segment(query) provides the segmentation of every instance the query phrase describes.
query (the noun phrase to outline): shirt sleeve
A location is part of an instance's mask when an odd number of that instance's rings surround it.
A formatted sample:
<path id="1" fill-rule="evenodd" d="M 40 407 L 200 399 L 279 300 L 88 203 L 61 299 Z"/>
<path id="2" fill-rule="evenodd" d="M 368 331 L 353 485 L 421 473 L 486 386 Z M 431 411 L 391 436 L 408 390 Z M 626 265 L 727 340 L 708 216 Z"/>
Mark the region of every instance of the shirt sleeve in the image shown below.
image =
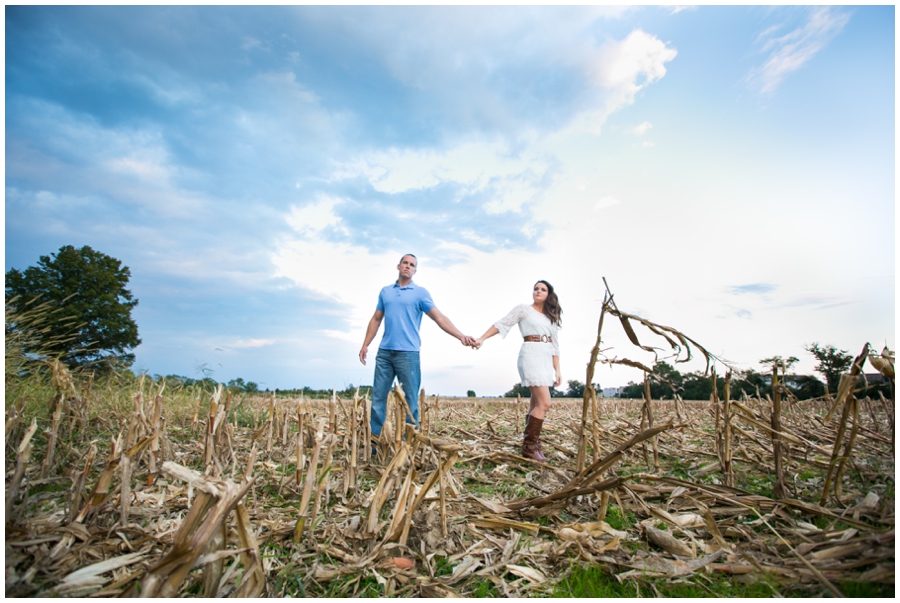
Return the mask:
<path id="1" fill-rule="evenodd" d="M 522 306 L 516 306 L 504 317 L 493 324 L 494 327 L 497 328 L 502 337 L 505 338 L 510 329 L 521 321 L 522 317 L 523 317 Z"/>
<path id="2" fill-rule="evenodd" d="M 384 293 L 384 289 L 383 289 L 379 292 L 377 305 L 375 310 L 384 312 L 385 307 L 384 306 L 383 297 Z"/>
<path id="3" fill-rule="evenodd" d="M 557 325 L 553 324 L 551 326 L 552 332 L 552 336 L 553 356 L 559 357 L 560 353 L 558 338 L 558 329 Z"/>
<path id="4" fill-rule="evenodd" d="M 421 297 L 419 301 L 419 308 L 423 313 L 427 313 L 436 306 L 429 292 L 425 288 L 421 288 Z"/>

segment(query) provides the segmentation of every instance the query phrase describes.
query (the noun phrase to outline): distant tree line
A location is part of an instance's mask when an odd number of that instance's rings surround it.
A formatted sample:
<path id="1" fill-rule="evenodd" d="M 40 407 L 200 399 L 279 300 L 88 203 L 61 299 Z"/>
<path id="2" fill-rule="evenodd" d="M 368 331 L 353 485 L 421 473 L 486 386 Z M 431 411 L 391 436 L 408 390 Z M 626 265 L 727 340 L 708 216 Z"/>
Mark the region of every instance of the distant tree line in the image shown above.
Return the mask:
<path id="1" fill-rule="evenodd" d="M 826 391 L 836 393 L 842 374 L 846 373 L 852 364 L 853 358 L 851 354 L 832 345 L 821 346 L 817 342 L 803 348 L 816 359 L 815 371 L 824 377 L 824 382 L 815 376 L 793 374 L 790 369 L 800 360 L 795 357 L 782 358 L 777 356 L 760 360 L 763 370 L 759 371 L 751 369 L 733 374 L 730 387 L 731 398 L 738 398 L 745 394 L 752 397 L 764 397 L 772 394 L 772 381 L 773 367 L 778 366 L 780 383 L 799 400 L 815 398 L 825 395 Z M 667 362 L 659 361 L 652 366 L 654 374 L 650 376 L 650 394 L 653 399 L 672 398 L 676 392 L 685 400 L 709 400 L 713 390 L 712 375 L 697 371 L 683 374 Z M 570 380 L 565 391 L 550 387 L 551 397 L 583 398 L 585 385 L 578 380 Z M 644 394 L 644 383 L 630 382 L 618 392 L 618 398 L 642 398 Z M 517 382 L 503 397 L 530 396 L 530 389 Z M 889 397 L 890 392 L 888 383 L 871 383 L 867 391 L 873 396 L 880 391 Z M 725 377 L 717 374 L 716 387 L 719 397 L 724 396 Z M 602 390 L 600 384 L 594 383 L 594 389 L 598 392 Z"/>
<path id="2" fill-rule="evenodd" d="M 766 368 L 762 371 L 751 369 L 733 374 L 730 386 L 731 398 L 739 398 L 745 394 L 752 397 L 763 397 L 772 395 L 772 378 L 774 367 L 778 367 L 779 381 L 792 395 L 801 400 L 815 398 L 825 395 L 827 391 L 833 394 L 837 392 L 841 375 L 847 372 L 853 361 L 853 355 L 832 345 L 820 346 L 817 342 L 803 348 L 816 359 L 815 371 L 824 377 L 824 382 L 814 376 L 793 374 L 790 369 L 800 360 L 793 356 L 786 358 L 775 356 L 760 360 L 759 364 Z M 708 400 L 713 392 L 712 376 L 699 371 L 682 374 L 671 365 L 663 361 L 653 364 L 654 375 L 650 375 L 650 393 L 652 398 L 657 399 L 665 397 L 672 398 L 676 391 L 684 400 Z M 617 395 L 621 398 L 641 398 L 644 394 L 644 383 L 629 382 Z M 890 396 L 889 384 L 880 382 L 871 384 L 868 390 L 871 395 L 877 395 L 878 391 Z M 716 391 L 720 397 L 724 396 L 724 376 L 716 375 Z"/>
<path id="3" fill-rule="evenodd" d="M 550 388 L 551 397 L 560 398 L 583 398 L 586 385 L 578 380 L 569 380 L 567 390 L 559 390 L 552 386 Z M 531 395 L 529 388 L 520 383 L 516 383 L 511 390 L 505 393 L 503 397 L 513 397 L 520 396 L 524 398 Z M 601 386 L 595 382 L 594 387 L 595 391 L 601 391 Z"/>
<path id="4" fill-rule="evenodd" d="M 158 381 L 165 379 L 167 386 L 179 389 L 186 388 L 198 388 L 212 392 L 221 384 L 208 375 L 202 378 L 198 379 L 173 374 L 164 376 L 155 375 L 154 379 Z M 332 397 L 332 389 L 315 389 L 308 387 L 284 389 L 277 388 L 273 391 L 277 397 L 290 398 L 303 396 L 312 399 L 323 399 Z M 258 383 L 238 377 L 222 384 L 226 389 L 234 394 L 256 394 L 273 393 L 269 388 L 261 389 Z M 346 399 L 356 394 L 357 386 L 350 384 L 345 388 L 336 392 L 339 397 Z M 359 386 L 359 396 L 367 395 L 371 396 L 371 386 Z"/>
<path id="5" fill-rule="evenodd" d="M 332 389 L 315 389 L 308 387 L 288 389 L 275 389 L 276 395 L 280 397 L 298 397 L 302 394 L 304 398 L 313 399 L 324 399 L 332 397 Z M 357 386 L 350 384 L 346 388 L 336 391 L 337 396 L 343 399 L 352 398 L 357 392 Z M 358 386 L 359 396 L 372 395 L 372 386 Z"/>

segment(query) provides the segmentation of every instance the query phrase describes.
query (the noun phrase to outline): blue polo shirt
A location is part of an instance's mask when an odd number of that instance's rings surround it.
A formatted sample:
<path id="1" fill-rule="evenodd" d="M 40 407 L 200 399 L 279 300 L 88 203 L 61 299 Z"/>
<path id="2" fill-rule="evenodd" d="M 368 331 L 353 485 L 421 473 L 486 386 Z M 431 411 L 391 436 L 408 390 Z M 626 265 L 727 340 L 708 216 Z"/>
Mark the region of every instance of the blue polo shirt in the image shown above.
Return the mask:
<path id="1" fill-rule="evenodd" d="M 384 320 L 385 330 L 379 348 L 394 351 L 419 351 L 421 343 L 419 332 L 423 313 L 429 312 L 435 305 L 427 290 L 411 282 L 406 286 L 402 287 L 396 283 L 385 287 L 380 292 L 377 306 L 377 310 L 384 312 Z"/>

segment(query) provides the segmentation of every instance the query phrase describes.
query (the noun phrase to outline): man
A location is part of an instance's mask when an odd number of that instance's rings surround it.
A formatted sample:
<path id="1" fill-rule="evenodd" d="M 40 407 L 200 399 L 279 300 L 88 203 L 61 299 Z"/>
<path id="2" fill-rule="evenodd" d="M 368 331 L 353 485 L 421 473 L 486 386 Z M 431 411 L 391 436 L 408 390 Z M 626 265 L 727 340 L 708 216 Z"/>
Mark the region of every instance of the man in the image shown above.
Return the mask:
<path id="1" fill-rule="evenodd" d="M 427 290 L 416 285 L 412 280 L 417 268 L 417 258 L 412 254 L 405 254 L 397 267 L 399 273 L 397 281 L 381 290 L 375 312 L 368 325 L 363 345 L 359 353 L 359 359 L 365 366 L 368 348 L 384 319 L 385 331 L 377 353 L 372 398 L 371 428 L 373 436 L 379 436 L 385 420 L 387 396 L 392 386 L 395 376 L 399 380 L 412 413 L 414 424 L 418 425 L 418 394 L 421 380 L 419 356 L 420 340 L 419 330 L 423 313 L 428 315 L 444 331 L 460 340 L 463 345 L 475 346 L 475 338 L 462 334 L 445 315 L 438 310 Z"/>

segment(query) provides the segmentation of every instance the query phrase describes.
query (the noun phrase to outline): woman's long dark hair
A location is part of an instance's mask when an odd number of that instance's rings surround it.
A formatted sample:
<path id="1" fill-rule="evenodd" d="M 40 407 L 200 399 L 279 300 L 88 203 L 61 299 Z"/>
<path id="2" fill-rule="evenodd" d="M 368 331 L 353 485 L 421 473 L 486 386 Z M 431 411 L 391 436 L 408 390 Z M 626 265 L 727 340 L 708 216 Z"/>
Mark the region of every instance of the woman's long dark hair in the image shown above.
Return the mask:
<path id="1" fill-rule="evenodd" d="M 562 309 L 559 303 L 558 297 L 554 290 L 553 286 L 548 282 L 544 280 L 540 280 L 534 284 L 543 283 L 548 288 L 548 295 L 543 307 L 543 312 L 549 319 L 551 323 L 561 327 L 561 323 Z"/>

